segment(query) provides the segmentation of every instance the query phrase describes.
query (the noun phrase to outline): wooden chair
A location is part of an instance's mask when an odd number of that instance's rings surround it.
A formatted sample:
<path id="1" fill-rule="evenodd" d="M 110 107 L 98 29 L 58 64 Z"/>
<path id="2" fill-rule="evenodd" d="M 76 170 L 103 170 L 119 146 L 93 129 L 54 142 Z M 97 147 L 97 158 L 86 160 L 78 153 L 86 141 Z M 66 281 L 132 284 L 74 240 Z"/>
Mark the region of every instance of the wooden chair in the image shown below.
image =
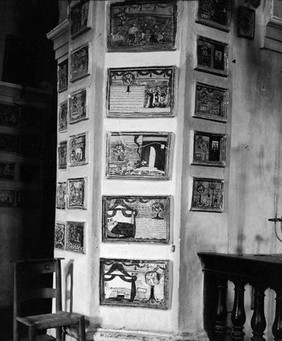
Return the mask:
<path id="1" fill-rule="evenodd" d="M 19 322 L 28 327 L 28 335 L 29 341 L 35 341 L 38 334 L 47 329 L 56 328 L 56 340 L 59 341 L 65 340 L 65 327 L 78 326 L 79 341 L 85 341 L 85 326 L 84 315 L 62 311 L 61 273 L 61 258 L 53 258 L 51 259 L 37 259 L 13 261 L 14 267 L 14 295 L 13 318 L 13 341 L 19 341 Z M 39 299 L 50 299 L 56 299 L 56 313 L 47 313 L 25 316 L 24 305 L 29 307 L 35 307 Z M 55 272 L 55 281 L 53 281 L 53 278 Z M 55 286 L 52 283 L 55 282 Z M 30 303 L 27 305 L 26 302 Z"/>

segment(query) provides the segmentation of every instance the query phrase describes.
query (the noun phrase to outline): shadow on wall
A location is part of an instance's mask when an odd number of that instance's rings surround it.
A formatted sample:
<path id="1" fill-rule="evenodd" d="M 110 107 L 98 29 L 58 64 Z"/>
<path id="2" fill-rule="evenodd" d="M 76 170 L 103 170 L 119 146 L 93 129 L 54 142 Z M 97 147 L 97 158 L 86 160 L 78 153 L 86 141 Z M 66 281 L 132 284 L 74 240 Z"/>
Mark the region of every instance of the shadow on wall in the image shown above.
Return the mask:
<path id="1" fill-rule="evenodd" d="M 71 313 L 73 312 L 73 274 L 74 260 L 70 260 L 67 265 L 65 269 L 65 310 Z"/>
<path id="2" fill-rule="evenodd" d="M 65 276 L 64 280 L 65 288 L 65 296 L 64 305 L 65 309 L 64 310 L 69 312 L 72 313 L 73 311 L 73 287 L 74 279 L 73 281 L 74 267 L 74 261 L 72 258 L 68 263 L 65 268 Z M 90 316 L 85 316 L 86 339 L 87 340 L 93 340 L 94 329 L 93 331 L 89 331 L 90 320 Z M 66 329 L 67 335 L 77 339 L 78 337 L 78 329 L 76 328 L 68 328 Z"/>

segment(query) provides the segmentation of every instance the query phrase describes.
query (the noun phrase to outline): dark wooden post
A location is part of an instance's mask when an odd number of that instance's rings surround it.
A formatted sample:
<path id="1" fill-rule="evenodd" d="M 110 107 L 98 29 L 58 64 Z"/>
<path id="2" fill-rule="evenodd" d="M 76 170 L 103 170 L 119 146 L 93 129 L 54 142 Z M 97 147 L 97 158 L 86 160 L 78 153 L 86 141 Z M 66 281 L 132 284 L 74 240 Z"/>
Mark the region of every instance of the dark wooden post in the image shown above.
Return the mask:
<path id="1" fill-rule="evenodd" d="M 260 287 L 254 287 L 255 290 L 254 295 L 254 310 L 251 321 L 251 325 L 253 332 L 253 336 L 250 341 L 265 341 L 265 338 L 263 337 L 264 331 L 266 327 L 266 321 L 264 311 L 264 289 Z"/>
<path id="2" fill-rule="evenodd" d="M 226 327 L 227 311 L 226 302 L 227 280 L 222 278 L 219 278 L 217 284 L 217 301 L 216 310 L 215 329 L 216 341 L 224 341 L 225 339 Z"/>
<path id="3" fill-rule="evenodd" d="M 275 319 L 272 328 L 272 330 L 274 338 L 275 341 L 282 341 L 282 292 L 280 291 L 276 291 L 276 304 Z"/>
<path id="4" fill-rule="evenodd" d="M 234 290 L 235 290 L 234 304 L 231 316 L 231 320 L 233 325 L 232 336 L 232 340 L 235 341 L 243 341 L 245 333 L 243 331 L 246 318 L 244 306 L 244 294 L 245 288 L 244 290 L 245 283 L 244 283 L 240 280 L 235 280 L 234 282 L 235 286 Z"/>

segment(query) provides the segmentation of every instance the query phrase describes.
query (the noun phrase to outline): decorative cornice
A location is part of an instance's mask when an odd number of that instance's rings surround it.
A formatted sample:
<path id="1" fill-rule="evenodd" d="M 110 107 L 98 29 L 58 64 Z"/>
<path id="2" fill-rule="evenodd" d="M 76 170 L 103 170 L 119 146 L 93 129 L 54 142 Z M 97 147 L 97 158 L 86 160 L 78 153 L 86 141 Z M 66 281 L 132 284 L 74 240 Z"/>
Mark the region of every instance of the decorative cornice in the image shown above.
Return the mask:
<path id="1" fill-rule="evenodd" d="M 274 52 L 282 53 L 282 18 L 277 18 L 279 17 L 272 16 L 266 26 L 266 28 L 264 40 L 264 44 L 263 48 Z"/>
<path id="2" fill-rule="evenodd" d="M 3 89 L 9 89 L 9 91 L 14 92 L 22 91 L 23 89 L 27 92 L 37 94 L 47 95 L 51 95 L 52 93 L 52 89 L 39 88 L 28 86 L 24 88 L 22 85 L 18 84 L 0 81 L 0 88 Z"/>
<path id="3" fill-rule="evenodd" d="M 57 26 L 52 30 L 46 34 L 47 38 L 54 41 L 55 40 L 59 38 L 60 36 L 69 31 L 69 24 L 68 19 L 65 19 L 64 21 Z"/>

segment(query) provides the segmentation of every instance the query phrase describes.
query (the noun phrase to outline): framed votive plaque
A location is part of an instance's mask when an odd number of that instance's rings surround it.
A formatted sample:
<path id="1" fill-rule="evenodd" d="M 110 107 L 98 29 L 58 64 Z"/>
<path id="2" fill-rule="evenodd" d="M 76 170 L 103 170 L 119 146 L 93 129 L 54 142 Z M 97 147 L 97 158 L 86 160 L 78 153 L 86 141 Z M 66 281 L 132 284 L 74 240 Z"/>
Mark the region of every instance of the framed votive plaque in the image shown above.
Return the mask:
<path id="1" fill-rule="evenodd" d="M 86 193 L 87 179 L 85 178 L 71 178 L 73 179 L 68 179 L 67 187 L 68 199 L 68 209 L 86 209 Z"/>
<path id="2" fill-rule="evenodd" d="M 64 250 L 65 248 L 65 223 L 61 222 L 56 222 L 55 226 L 54 235 L 54 248 Z"/>
<path id="3" fill-rule="evenodd" d="M 17 198 L 16 192 L 17 193 L 15 189 L 5 188 L 0 188 L 0 208 L 9 208 L 18 207 Z"/>
<path id="4" fill-rule="evenodd" d="M 175 0 L 157 1 L 159 0 L 139 1 L 130 1 L 115 3 L 110 5 L 109 14 L 110 17 L 108 31 L 108 51 L 137 51 L 160 50 L 169 50 L 174 49 L 175 45 L 177 6 Z"/>
<path id="5" fill-rule="evenodd" d="M 170 196 L 104 196 L 102 199 L 103 211 L 102 234 L 103 241 L 143 242 L 164 243 L 168 243 L 170 235 Z"/>
<path id="6" fill-rule="evenodd" d="M 18 152 L 18 136 L 13 134 L 0 133 L 0 152 L 5 152 L 14 153 Z"/>
<path id="7" fill-rule="evenodd" d="M 231 13 L 231 0 L 198 0 L 198 15 L 197 22 L 206 25 L 225 31 L 230 31 Z"/>
<path id="8" fill-rule="evenodd" d="M 168 116 L 173 116 L 175 67 L 147 67 L 145 68 L 134 68 L 112 69 L 108 69 L 108 108 L 107 115 L 110 117 L 145 117 Z"/>
<path id="9" fill-rule="evenodd" d="M 67 167 L 67 141 L 63 141 L 59 143 L 58 150 L 58 168 L 61 169 L 66 169 Z"/>
<path id="10" fill-rule="evenodd" d="M 142 307 L 160 309 L 168 309 L 169 293 L 168 287 L 169 277 L 169 261 L 165 260 L 142 260 L 120 259 L 106 259 L 102 258 L 100 261 L 100 305 Z"/>
<path id="11" fill-rule="evenodd" d="M 109 178 L 143 179 L 150 179 L 167 180 L 169 177 L 169 161 L 171 154 L 171 139 L 172 133 L 162 132 L 111 132 L 107 134 L 107 154 L 106 158 L 107 162 L 106 175 Z"/>
<path id="12" fill-rule="evenodd" d="M 66 182 L 58 182 L 57 186 L 56 195 L 56 208 L 59 209 L 65 209 L 66 207 L 66 200 L 67 186 Z"/>
<path id="13" fill-rule="evenodd" d="M 86 97 L 87 93 L 86 89 L 83 89 L 78 91 L 71 94 L 69 100 L 69 122 L 70 124 L 84 120 L 88 118 L 87 113 Z"/>
<path id="14" fill-rule="evenodd" d="M 214 134 L 202 132 L 194 131 L 194 141 L 193 164 L 196 165 L 200 165 L 213 166 L 224 167 L 226 163 L 226 135 L 222 134 Z"/>
<path id="15" fill-rule="evenodd" d="M 193 189 L 191 209 L 193 211 L 221 212 L 223 211 L 223 201 L 224 181 L 221 179 L 197 178 L 193 178 Z"/>
<path id="16" fill-rule="evenodd" d="M 70 31 L 72 39 L 83 33 L 89 29 L 92 27 L 90 27 L 89 16 L 90 15 L 89 8 L 89 0 L 83 0 L 77 1 L 75 0 L 70 2 L 69 13 Z"/>
<path id="17" fill-rule="evenodd" d="M 20 111 L 19 106 L 14 105 L 2 102 L 1 104 L 0 102 L 0 126 L 14 127 L 18 127 L 20 123 Z"/>
<path id="18" fill-rule="evenodd" d="M 0 180 L 14 180 L 15 178 L 15 173 L 16 163 L 12 162 L 1 161 L 0 164 Z"/>
<path id="19" fill-rule="evenodd" d="M 79 134 L 70 136 L 69 141 L 69 148 L 68 152 L 69 158 L 69 165 L 72 166 L 80 166 L 88 163 L 87 150 L 87 133 L 81 133 L 83 134 Z"/>
<path id="20" fill-rule="evenodd" d="M 60 92 L 65 91 L 68 87 L 68 59 L 65 59 L 65 60 L 59 63 L 58 66 L 57 74 L 58 82 L 58 92 Z"/>
<path id="21" fill-rule="evenodd" d="M 67 221 L 66 228 L 66 250 L 68 251 L 72 251 L 80 253 L 85 253 L 85 222 L 81 222 Z"/>
<path id="22" fill-rule="evenodd" d="M 237 33 L 238 37 L 241 37 L 249 39 L 254 39 L 255 27 L 255 10 L 247 7 L 239 6 L 237 12 Z"/>
<path id="23" fill-rule="evenodd" d="M 60 103 L 59 108 L 59 117 L 58 121 L 59 129 L 60 132 L 63 132 L 67 130 L 67 124 L 68 108 L 67 101 L 63 101 L 65 102 Z"/>
<path id="24" fill-rule="evenodd" d="M 217 41 L 202 37 L 198 37 L 197 44 L 197 65 L 196 70 L 207 72 L 227 77 L 228 73 L 228 45 L 225 43 Z"/>
<path id="25" fill-rule="evenodd" d="M 89 47 L 90 46 L 86 45 L 79 48 L 72 52 L 71 51 L 70 60 L 70 79 L 72 82 L 76 80 L 80 79 L 88 75 L 89 75 Z"/>
<path id="26" fill-rule="evenodd" d="M 195 117 L 217 121 L 226 122 L 228 117 L 229 93 L 228 89 L 221 88 L 209 85 L 200 83 L 196 83 L 195 107 L 195 111 L 194 116 Z"/>

